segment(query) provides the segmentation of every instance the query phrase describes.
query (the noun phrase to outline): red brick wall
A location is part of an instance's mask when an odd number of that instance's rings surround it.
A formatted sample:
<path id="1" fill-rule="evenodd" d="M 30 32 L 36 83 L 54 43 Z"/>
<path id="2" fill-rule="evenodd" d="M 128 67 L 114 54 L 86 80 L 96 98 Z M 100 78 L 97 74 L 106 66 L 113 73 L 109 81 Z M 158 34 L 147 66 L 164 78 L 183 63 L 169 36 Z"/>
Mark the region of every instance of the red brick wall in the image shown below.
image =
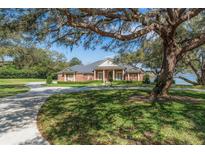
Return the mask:
<path id="1" fill-rule="evenodd" d="M 94 74 L 85 74 L 85 75 L 88 81 L 89 80 L 94 80 Z"/>
<path id="2" fill-rule="evenodd" d="M 139 80 L 138 77 L 138 73 L 129 73 L 129 79 L 132 80 L 138 81 Z"/>
<path id="3" fill-rule="evenodd" d="M 129 79 L 128 78 L 128 74 L 125 75 L 125 80 L 130 80 L 138 81 L 142 81 L 143 79 L 144 74 L 142 73 L 141 72 L 138 76 L 138 73 L 129 73 Z"/>
<path id="4" fill-rule="evenodd" d="M 93 74 L 88 74 L 76 73 L 76 81 L 84 81 L 93 80 L 94 79 Z"/>
<path id="5" fill-rule="evenodd" d="M 64 75 L 62 74 L 58 74 L 58 81 L 64 81 Z"/>
<path id="6" fill-rule="evenodd" d="M 76 81 L 84 81 L 93 80 L 94 79 L 93 74 L 88 74 L 76 73 Z M 58 81 L 64 81 L 64 75 L 62 74 L 58 74 Z"/>

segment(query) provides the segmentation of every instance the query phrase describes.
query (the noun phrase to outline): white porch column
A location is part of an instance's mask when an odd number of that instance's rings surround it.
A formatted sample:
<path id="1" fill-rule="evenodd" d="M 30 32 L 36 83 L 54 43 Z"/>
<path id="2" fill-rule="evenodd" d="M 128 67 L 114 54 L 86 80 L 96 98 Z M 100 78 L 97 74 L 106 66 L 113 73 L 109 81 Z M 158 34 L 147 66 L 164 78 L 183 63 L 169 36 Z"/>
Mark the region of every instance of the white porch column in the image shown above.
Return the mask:
<path id="1" fill-rule="evenodd" d="M 105 81 L 105 70 L 103 70 L 103 81 Z"/>
<path id="2" fill-rule="evenodd" d="M 113 82 L 115 79 L 115 70 L 113 68 Z"/>
<path id="3" fill-rule="evenodd" d="M 122 80 L 126 79 L 124 78 L 125 74 L 125 73 L 124 69 L 122 72 Z"/>
<path id="4" fill-rule="evenodd" d="M 128 82 L 130 79 L 130 74 L 128 72 Z"/>
<path id="5" fill-rule="evenodd" d="M 94 80 L 96 80 L 96 70 L 94 70 Z"/>
<path id="6" fill-rule="evenodd" d="M 74 72 L 74 83 L 76 80 L 76 72 Z"/>
<path id="7" fill-rule="evenodd" d="M 66 74 L 64 74 L 64 81 L 67 81 Z"/>
<path id="8" fill-rule="evenodd" d="M 140 77 L 138 72 L 137 75 L 137 81 L 140 81 Z"/>

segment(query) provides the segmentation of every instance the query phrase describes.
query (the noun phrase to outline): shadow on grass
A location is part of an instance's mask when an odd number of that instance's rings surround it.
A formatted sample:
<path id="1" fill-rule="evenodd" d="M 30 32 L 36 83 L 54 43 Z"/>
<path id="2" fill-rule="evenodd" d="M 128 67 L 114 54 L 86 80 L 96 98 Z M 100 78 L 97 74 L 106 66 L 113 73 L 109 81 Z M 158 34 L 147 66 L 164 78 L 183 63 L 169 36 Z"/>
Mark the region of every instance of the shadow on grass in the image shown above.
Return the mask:
<path id="1" fill-rule="evenodd" d="M 189 90 L 185 91 L 181 90 L 183 91 L 176 90 L 178 91 L 171 91 L 170 93 L 171 95 L 186 96 L 193 97 L 191 98 L 205 99 L 205 93 L 203 92 L 198 92 Z"/>
<path id="2" fill-rule="evenodd" d="M 181 101 L 175 102 L 171 101 L 167 102 L 146 103 L 140 102 L 128 102 L 129 98 L 134 95 L 147 95 L 145 91 L 139 90 L 107 90 L 105 91 L 90 91 L 78 93 L 55 95 L 49 98 L 40 110 L 38 118 L 38 124 L 41 131 L 46 138 L 53 144 L 205 144 L 205 104 L 195 104 L 180 102 Z"/>

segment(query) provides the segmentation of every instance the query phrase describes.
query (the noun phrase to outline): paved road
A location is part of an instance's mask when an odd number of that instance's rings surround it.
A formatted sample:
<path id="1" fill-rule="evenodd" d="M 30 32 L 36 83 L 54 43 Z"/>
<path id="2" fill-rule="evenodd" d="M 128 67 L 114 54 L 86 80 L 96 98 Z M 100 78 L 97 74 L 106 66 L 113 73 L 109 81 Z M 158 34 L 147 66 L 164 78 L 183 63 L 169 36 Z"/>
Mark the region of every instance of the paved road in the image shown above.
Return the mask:
<path id="1" fill-rule="evenodd" d="M 41 106 L 49 96 L 56 93 L 71 92 L 75 92 L 89 90 L 96 90 L 113 89 L 109 87 L 84 87 L 80 88 L 60 87 L 41 87 L 41 83 L 31 83 L 27 85 L 32 89 L 29 92 L 6 98 L 0 99 L 0 144 L 48 144 L 48 142 L 42 138 L 37 128 L 36 119 L 38 111 Z M 144 87 L 127 87 L 129 88 L 121 87 L 115 87 L 114 89 L 147 89 Z M 179 88 L 175 90 L 193 90 L 198 91 L 205 92 L 205 90 L 189 89 Z"/>

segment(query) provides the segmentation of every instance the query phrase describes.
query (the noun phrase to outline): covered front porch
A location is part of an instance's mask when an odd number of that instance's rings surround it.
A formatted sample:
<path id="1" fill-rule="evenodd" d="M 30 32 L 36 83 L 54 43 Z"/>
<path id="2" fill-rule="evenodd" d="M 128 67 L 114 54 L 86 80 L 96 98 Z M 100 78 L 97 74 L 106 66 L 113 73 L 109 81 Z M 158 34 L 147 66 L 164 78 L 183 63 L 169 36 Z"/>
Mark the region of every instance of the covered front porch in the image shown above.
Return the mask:
<path id="1" fill-rule="evenodd" d="M 94 70 L 94 80 L 101 80 L 105 82 L 105 81 L 118 80 L 124 80 L 125 78 L 125 71 L 123 70 L 107 69 L 101 69 L 97 70 Z"/>
<path id="2" fill-rule="evenodd" d="M 74 72 L 70 73 L 63 73 L 62 78 L 63 76 L 63 81 L 76 81 L 76 73 Z"/>

